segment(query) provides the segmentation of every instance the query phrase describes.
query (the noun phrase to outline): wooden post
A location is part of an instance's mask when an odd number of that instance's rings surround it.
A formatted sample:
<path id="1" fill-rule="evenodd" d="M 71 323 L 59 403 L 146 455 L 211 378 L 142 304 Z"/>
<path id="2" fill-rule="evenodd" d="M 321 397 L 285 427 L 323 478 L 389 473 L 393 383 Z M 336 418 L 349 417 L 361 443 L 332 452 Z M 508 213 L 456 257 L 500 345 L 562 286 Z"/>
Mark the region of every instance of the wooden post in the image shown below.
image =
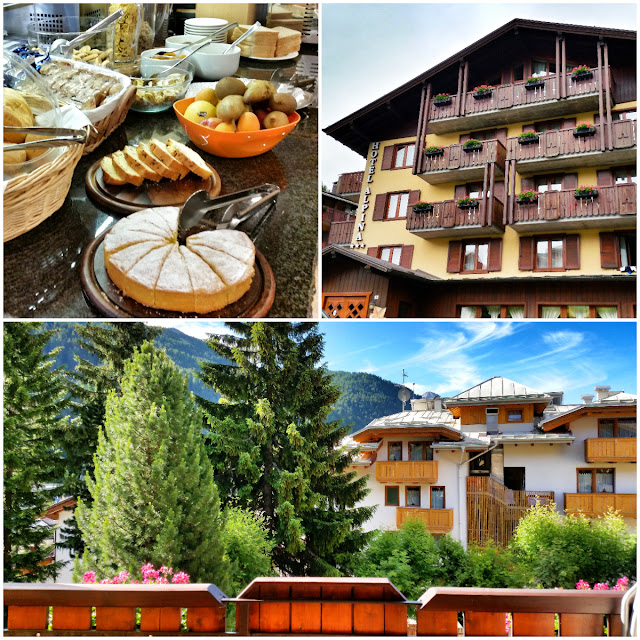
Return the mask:
<path id="1" fill-rule="evenodd" d="M 487 196 L 488 184 L 488 175 L 489 173 L 488 168 L 488 164 L 484 164 L 484 169 L 483 188 L 482 201 L 483 211 L 481 219 L 481 225 L 485 226 L 487 222 L 487 210 L 488 200 Z"/>
<path id="2" fill-rule="evenodd" d="M 605 81 L 606 99 L 606 107 L 608 131 L 608 149 L 613 150 L 612 125 L 611 108 L 610 79 L 608 53 L 608 45 L 605 41 L 604 46 L 604 81 L 601 76 L 601 82 Z"/>
<path id="3" fill-rule="evenodd" d="M 562 52 L 561 57 L 562 81 L 563 93 L 563 97 L 566 97 L 566 42 L 563 36 L 561 44 L 561 50 Z"/>
<path id="4" fill-rule="evenodd" d="M 600 80 L 598 90 L 599 109 L 600 129 L 600 149 L 602 152 L 605 148 L 605 129 L 609 129 L 610 126 L 608 120 L 605 126 L 604 109 L 603 87 L 604 81 L 604 71 L 602 61 L 602 52 L 601 48 L 602 42 L 600 39 L 597 45 L 597 61 Z"/>
<path id="5" fill-rule="evenodd" d="M 492 162 L 490 166 L 490 174 L 489 179 L 490 189 L 489 208 L 487 212 L 487 225 L 490 226 L 493 224 L 493 211 L 495 196 L 494 197 L 495 185 L 495 162 Z"/>
<path id="6" fill-rule="evenodd" d="M 464 74 L 463 79 L 462 94 L 461 115 L 466 115 L 466 97 L 468 89 L 469 77 L 469 62 L 465 60 L 464 65 Z"/>
<path id="7" fill-rule="evenodd" d="M 510 211 L 509 216 L 511 225 L 514 221 L 515 194 L 516 166 L 515 161 L 511 161 L 511 174 L 510 178 L 511 184 L 510 193 Z"/>
<path id="8" fill-rule="evenodd" d="M 564 85 L 561 67 L 560 46 L 560 41 L 561 37 L 559 33 L 556 37 L 556 90 L 558 99 L 563 97 L 563 85 Z"/>
<path id="9" fill-rule="evenodd" d="M 461 103 L 463 99 L 462 91 L 463 81 L 463 74 L 464 62 L 460 61 L 459 65 L 458 80 L 458 85 L 456 99 L 455 112 L 456 116 L 461 116 Z"/>

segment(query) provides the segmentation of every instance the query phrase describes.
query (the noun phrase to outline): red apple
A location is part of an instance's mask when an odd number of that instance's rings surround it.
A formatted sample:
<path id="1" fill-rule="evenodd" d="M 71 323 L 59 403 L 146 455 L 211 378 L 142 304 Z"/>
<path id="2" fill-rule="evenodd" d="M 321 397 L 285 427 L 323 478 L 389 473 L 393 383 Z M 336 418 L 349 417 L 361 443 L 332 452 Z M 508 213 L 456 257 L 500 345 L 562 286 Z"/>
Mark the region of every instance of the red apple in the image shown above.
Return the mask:
<path id="1" fill-rule="evenodd" d="M 263 126 L 263 122 L 265 118 L 268 114 L 269 112 L 263 109 L 259 109 L 254 111 L 254 112 L 258 119 L 260 124 L 261 128 L 265 128 Z"/>
<path id="2" fill-rule="evenodd" d="M 215 117 L 211 117 L 201 121 L 199 124 L 210 128 L 215 129 L 219 124 L 223 122 L 220 118 Z"/>

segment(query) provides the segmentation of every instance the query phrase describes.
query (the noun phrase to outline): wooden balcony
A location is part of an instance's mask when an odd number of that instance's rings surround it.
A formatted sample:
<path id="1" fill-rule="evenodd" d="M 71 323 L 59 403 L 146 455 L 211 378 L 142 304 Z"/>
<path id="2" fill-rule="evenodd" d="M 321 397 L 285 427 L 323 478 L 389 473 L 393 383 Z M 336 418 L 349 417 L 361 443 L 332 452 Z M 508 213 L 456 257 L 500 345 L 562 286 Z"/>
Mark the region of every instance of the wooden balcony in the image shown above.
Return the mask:
<path id="1" fill-rule="evenodd" d="M 445 147 L 442 155 L 425 157 L 425 171 L 419 175 L 430 184 L 437 184 L 449 182 L 473 182 L 482 181 L 484 177 L 485 166 L 489 163 L 496 163 L 495 176 L 504 176 L 504 170 L 506 155 L 506 148 L 497 140 L 489 140 L 483 142 L 482 148 L 471 152 L 465 151 L 462 144 L 456 144 Z"/>
<path id="2" fill-rule="evenodd" d="M 599 95 L 600 73 L 599 69 L 594 69 L 592 79 L 575 82 L 569 74 L 565 76 L 565 90 L 566 98 L 559 99 L 560 94 L 557 75 L 544 76 L 544 88 L 531 91 L 526 90 L 524 82 L 502 85 L 495 87 L 490 98 L 475 99 L 471 90 L 463 96 L 463 111 L 461 116 L 457 116 L 457 97 L 453 96 L 451 105 L 440 107 L 434 105 L 433 98 L 429 108 L 429 130 L 437 135 L 453 132 L 485 128 L 532 120 L 545 120 L 590 110 L 598 111 L 599 106 L 598 99 Z"/>
<path id="3" fill-rule="evenodd" d="M 353 221 L 337 222 L 331 223 L 327 240 L 328 244 L 347 245 L 351 243 L 353 235 L 354 226 L 355 222 Z"/>
<path id="4" fill-rule="evenodd" d="M 396 526 L 399 530 L 408 520 L 414 519 L 424 523 L 425 527 L 433 534 L 444 534 L 450 532 L 453 526 L 453 509 L 427 509 L 414 507 L 396 508 Z"/>
<path id="5" fill-rule="evenodd" d="M 597 198 L 575 199 L 575 190 L 549 191 L 539 194 L 537 203 L 529 204 L 514 203 L 513 220 L 508 222 L 520 232 L 534 232 L 573 228 L 628 228 L 636 225 L 637 203 L 636 196 L 637 188 L 635 183 L 621 183 L 606 187 L 600 187 Z"/>
<path id="6" fill-rule="evenodd" d="M 378 461 L 376 464 L 376 481 L 384 483 L 406 483 L 410 482 L 415 483 L 433 483 L 437 482 L 438 476 L 438 461 Z"/>
<path id="7" fill-rule="evenodd" d="M 621 516 L 629 518 L 636 518 L 636 494 L 622 494 L 600 493 L 591 494 L 581 493 L 572 494 L 564 493 L 565 503 L 564 508 L 566 513 L 575 513 L 582 512 L 585 516 L 592 517 L 602 516 L 611 508 L 620 512 Z"/>
<path id="8" fill-rule="evenodd" d="M 331 223 L 339 222 L 354 221 L 355 217 L 343 210 L 329 207 L 323 207 L 322 214 L 322 219 L 323 231 L 329 231 Z"/>
<path id="9" fill-rule="evenodd" d="M 461 209 L 454 200 L 433 203 L 434 207 L 432 213 L 416 213 L 410 208 L 407 215 L 406 228 L 412 233 L 422 238 L 474 236 L 480 234 L 484 236 L 500 235 L 504 234 L 503 209 L 503 203 L 495 198 L 479 200 L 479 207 L 470 209 Z"/>
<path id="10" fill-rule="evenodd" d="M 355 201 L 356 203 L 358 199 L 362 188 L 362 183 L 364 175 L 364 171 L 354 172 L 342 174 L 339 177 L 336 192 L 339 195 L 343 197 L 356 196 Z"/>
<path id="11" fill-rule="evenodd" d="M 585 462 L 637 462 L 637 440 L 634 436 L 633 438 L 590 438 L 585 440 Z"/>
<path id="12" fill-rule="evenodd" d="M 517 136 L 507 138 L 507 160 L 517 160 L 517 171 L 522 174 L 565 169 L 588 166 L 634 164 L 637 150 L 637 126 L 635 120 L 619 120 L 612 123 L 611 131 L 613 150 L 607 150 L 609 128 L 604 125 L 596 125 L 596 135 L 584 137 L 574 137 L 574 128 L 541 132 L 537 143 L 520 144 Z M 604 144 L 601 134 L 604 129 Z"/>

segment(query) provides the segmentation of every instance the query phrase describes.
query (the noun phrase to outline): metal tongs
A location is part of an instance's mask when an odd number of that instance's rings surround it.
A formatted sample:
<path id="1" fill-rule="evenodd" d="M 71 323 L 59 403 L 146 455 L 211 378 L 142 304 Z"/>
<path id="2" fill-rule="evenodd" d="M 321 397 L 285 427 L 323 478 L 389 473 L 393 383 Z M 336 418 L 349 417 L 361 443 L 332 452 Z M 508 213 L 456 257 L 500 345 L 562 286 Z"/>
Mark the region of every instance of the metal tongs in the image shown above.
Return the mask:
<path id="1" fill-rule="evenodd" d="M 271 184 L 264 184 L 260 186 L 211 199 L 207 191 L 203 190 L 195 192 L 187 199 L 180 212 L 178 222 L 178 240 L 183 245 L 187 236 L 201 223 L 214 229 L 237 229 L 248 234 L 253 241 L 259 236 L 266 222 L 275 209 L 277 198 L 280 192 L 279 187 Z M 207 219 L 203 220 L 206 215 Z"/>
<path id="2" fill-rule="evenodd" d="M 44 139 L 12 144 L 4 146 L 3 151 L 9 151 L 26 150 L 36 148 L 47 148 L 63 146 L 67 146 L 75 144 L 84 144 L 87 137 L 87 131 L 83 129 L 49 128 L 47 127 L 18 127 L 4 126 L 4 133 L 16 133 L 33 134 L 41 136 L 51 136 Z"/>

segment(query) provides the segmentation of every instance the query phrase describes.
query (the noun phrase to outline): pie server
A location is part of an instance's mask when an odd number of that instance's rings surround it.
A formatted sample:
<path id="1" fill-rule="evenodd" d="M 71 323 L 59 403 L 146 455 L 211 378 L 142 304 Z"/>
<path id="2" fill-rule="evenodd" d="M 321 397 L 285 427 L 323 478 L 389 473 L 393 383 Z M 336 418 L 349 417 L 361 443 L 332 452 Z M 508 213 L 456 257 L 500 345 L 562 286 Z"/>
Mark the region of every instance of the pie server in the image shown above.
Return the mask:
<path id="1" fill-rule="evenodd" d="M 279 187 L 271 184 L 264 184 L 257 187 L 210 199 L 208 192 L 204 190 L 193 193 L 186 201 L 181 209 L 178 220 L 178 239 L 182 244 L 190 233 L 202 230 L 194 228 L 202 224 L 213 229 L 237 229 L 246 233 L 255 241 L 264 225 L 275 209 L 276 201 L 280 191 Z"/>

